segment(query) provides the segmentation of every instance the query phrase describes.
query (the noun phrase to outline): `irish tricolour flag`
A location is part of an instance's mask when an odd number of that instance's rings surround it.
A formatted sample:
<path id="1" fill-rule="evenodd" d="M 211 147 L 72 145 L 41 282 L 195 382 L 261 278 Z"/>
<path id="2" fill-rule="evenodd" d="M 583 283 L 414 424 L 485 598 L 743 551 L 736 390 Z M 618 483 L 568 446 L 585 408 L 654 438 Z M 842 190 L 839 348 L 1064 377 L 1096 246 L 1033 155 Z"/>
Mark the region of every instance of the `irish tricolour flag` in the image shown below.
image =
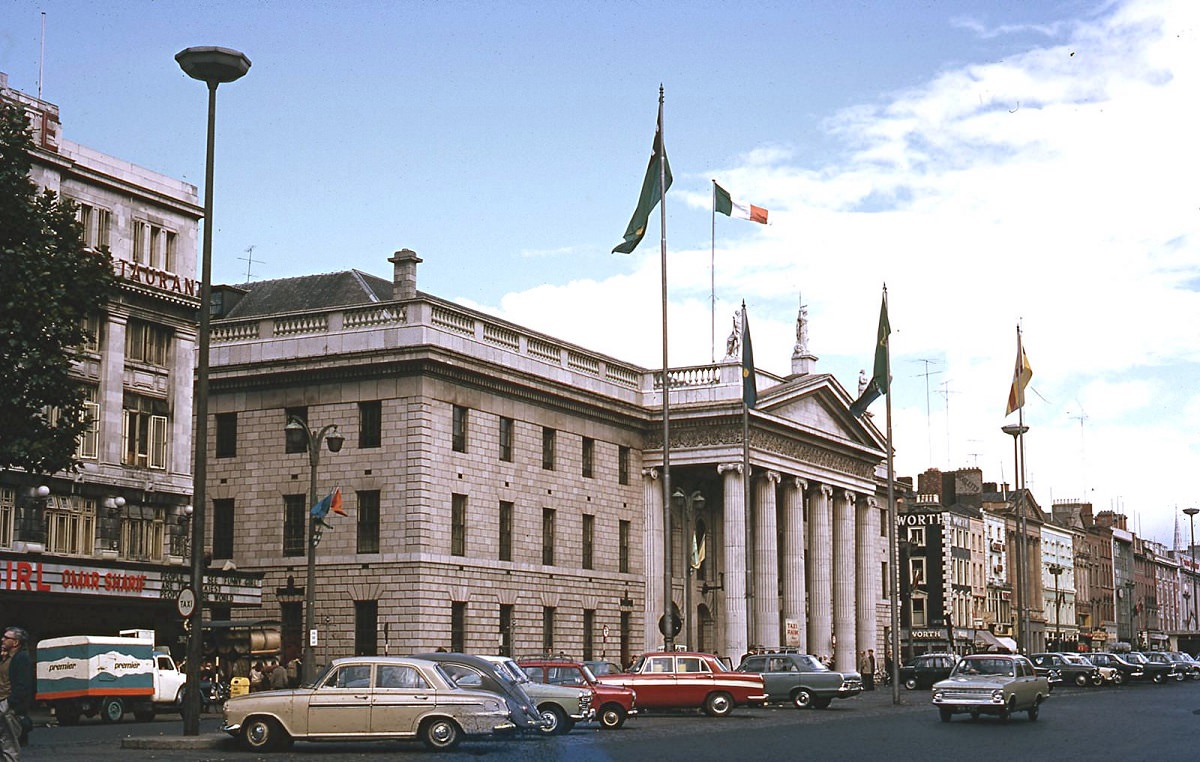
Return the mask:
<path id="1" fill-rule="evenodd" d="M 715 211 L 734 218 L 743 219 L 764 224 L 768 223 L 768 210 L 764 208 L 733 199 L 727 191 L 714 181 L 714 207 Z"/>

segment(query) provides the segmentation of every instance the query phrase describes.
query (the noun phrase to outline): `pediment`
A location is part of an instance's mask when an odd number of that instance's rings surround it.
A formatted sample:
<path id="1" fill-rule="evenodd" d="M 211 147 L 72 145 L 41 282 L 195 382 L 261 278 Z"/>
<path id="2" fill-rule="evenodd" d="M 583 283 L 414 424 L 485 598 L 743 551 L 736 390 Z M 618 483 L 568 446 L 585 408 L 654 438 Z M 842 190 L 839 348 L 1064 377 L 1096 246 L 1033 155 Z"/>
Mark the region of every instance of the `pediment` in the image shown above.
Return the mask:
<path id="1" fill-rule="evenodd" d="M 850 397 L 831 374 L 803 376 L 788 380 L 774 387 L 760 391 L 756 411 L 762 414 L 782 419 L 794 425 L 823 436 L 848 441 L 859 445 L 884 450 L 885 440 L 871 418 L 856 419 L 849 411 Z"/>

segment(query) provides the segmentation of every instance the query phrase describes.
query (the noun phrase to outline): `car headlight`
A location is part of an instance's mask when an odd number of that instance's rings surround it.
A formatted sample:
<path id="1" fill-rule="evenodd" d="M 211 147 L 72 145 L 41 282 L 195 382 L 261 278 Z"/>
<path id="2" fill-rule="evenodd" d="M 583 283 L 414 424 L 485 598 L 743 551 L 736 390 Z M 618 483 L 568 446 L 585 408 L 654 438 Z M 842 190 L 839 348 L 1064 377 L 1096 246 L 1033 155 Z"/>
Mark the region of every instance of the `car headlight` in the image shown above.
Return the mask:
<path id="1" fill-rule="evenodd" d="M 485 702 L 485 710 L 491 712 L 497 712 L 501 710 L 501 704 L 497 701 L 489 700 Z"/>
<path id="2" fill-rule="evenodd" d="M 941 701 L 944 697 L 944 692 L 940 691 L 934 691 L 933 696 L 933 701 Z"/>
<path id="3" fill-rule="evenodd" d="M 1004 689 L 994 689 L 992 692 L 992 701 L 995 703 L 1004 703 Z"/>

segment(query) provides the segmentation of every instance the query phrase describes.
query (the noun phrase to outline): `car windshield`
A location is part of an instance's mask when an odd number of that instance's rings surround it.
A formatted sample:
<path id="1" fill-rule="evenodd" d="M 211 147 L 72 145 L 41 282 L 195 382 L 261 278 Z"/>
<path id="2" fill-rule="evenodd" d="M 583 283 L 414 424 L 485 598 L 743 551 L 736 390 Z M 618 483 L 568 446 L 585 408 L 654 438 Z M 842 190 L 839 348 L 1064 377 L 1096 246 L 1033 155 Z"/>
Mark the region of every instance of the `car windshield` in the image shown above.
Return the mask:
<path id="1" fill-rule="evenodd" d="M 1076 665 L 1087 666 L 1092 666 L 1090 662 L 1084 657 L 1073 654 L 1063 654 L 1063 658 L 1067 663 Z"/>
<path id="2" fill-rule="evenodd" d="M 1148 660 L 1141 654 L 1136 652 L 1132 652 L 1127 654 L 1125 659 L 1136 664 L 1142 664 L 1147 663 Z"/>
<path id="3" fill-rule="evenodd" d="M 509 659 L 506 659 L 499 662 L 499 665 L 512 677 L 514 681 L 520 684 L 530 683 L 531 681 L 527 674 L 523 671 L 517 663 Z"/>
<path id="4" fill-rule="evenodd" d="M 979 659 L 967 658 L 960 662 L 953 671 L 953 675 L 990 675 L 1013 676 L 1014 672 L 1013 661 L 1006 659 L 983 658 Z"/>
<path id="5" fill-rule="evenodd" d="M 595 683 L 597 680 L 596 675 L 592 671 L 587 665 L 580 665 L 580 669 L 582 672 L 586 681 L 589 683 Z"/>
<path id="6" fill-rule="evenodd" d="M 813 656 L 805 654 L 796 657 L 797 662 L 803 671 L 814 672 L 818 672 L 831 671 L 826 666 Z"/>

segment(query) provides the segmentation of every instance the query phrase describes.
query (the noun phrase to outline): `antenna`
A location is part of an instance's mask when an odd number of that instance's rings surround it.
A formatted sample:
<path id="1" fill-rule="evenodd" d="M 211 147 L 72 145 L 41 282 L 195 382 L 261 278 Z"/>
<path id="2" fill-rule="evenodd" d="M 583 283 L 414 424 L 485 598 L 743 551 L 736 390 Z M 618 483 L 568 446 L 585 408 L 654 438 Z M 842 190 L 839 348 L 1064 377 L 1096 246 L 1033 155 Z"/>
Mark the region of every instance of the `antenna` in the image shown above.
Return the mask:
<path id="1" fill-rule="evenodd" d="M 249 284 L 251 280 L 251 270 L 252 266 L 255 261 L 253 258 L 253 250 L 255 249 L 255 245 L 251 245 L 244 250 L 247 255 L 248 256 L 239 258 L 240 260 L 248 262 L 247 263 L 246 279 L 244 283 Z M 260 264 L 263 261 L 258 260 Z"/>
<path id="2" fill-rule="evenodd" d="M 1086 483 L 1087 479 L 1086 468 L 1086 452 L 1084 430 L 1084 424 L 1088 417 L 1077 398 L 1075 401 L 1079 404 L 1080 411 L 1078 415 L 1072 415 L 1068 410 L 1068 417 L 1079 421 L 1080 427 L 1080 445 L 1081 477 L 1083 493 L 1081 499 L 1086 502 L 1088 493 Z"/>
<path id="3" fill-rule="evenodd" d="M 41 34 L 39 64 L 38 87 L 38 99 L 42 100 L 43 90 L 44 68 L 45 44 L 46 12 L 41 12 Z"/>
<path id="4" fill-rule="evenodd" d="M 951 446 L 950 407 L 950 395 L 959 393 L 950 389 L 948 380 L 942 383 L 942 389 L 938 392 L 945 397 L 947 454 L 946 465 L 948 469 L 952 467 Z"/>
<path id="5" fill-rule="evenodd" d="M 932 375 L 940 373 L 943 371 L 930 371 L 929 366 L 941 361 L 931 358 L 916 358 L 913 362 L 920 362 L 925 364 L 925 372 L 916 375 L 925 377 L 925 382 L 927 409 L 927 440 L 928 438 L 927 462 L 931 467 L 933 463 L 930 394 L 929 378 Z"/>

